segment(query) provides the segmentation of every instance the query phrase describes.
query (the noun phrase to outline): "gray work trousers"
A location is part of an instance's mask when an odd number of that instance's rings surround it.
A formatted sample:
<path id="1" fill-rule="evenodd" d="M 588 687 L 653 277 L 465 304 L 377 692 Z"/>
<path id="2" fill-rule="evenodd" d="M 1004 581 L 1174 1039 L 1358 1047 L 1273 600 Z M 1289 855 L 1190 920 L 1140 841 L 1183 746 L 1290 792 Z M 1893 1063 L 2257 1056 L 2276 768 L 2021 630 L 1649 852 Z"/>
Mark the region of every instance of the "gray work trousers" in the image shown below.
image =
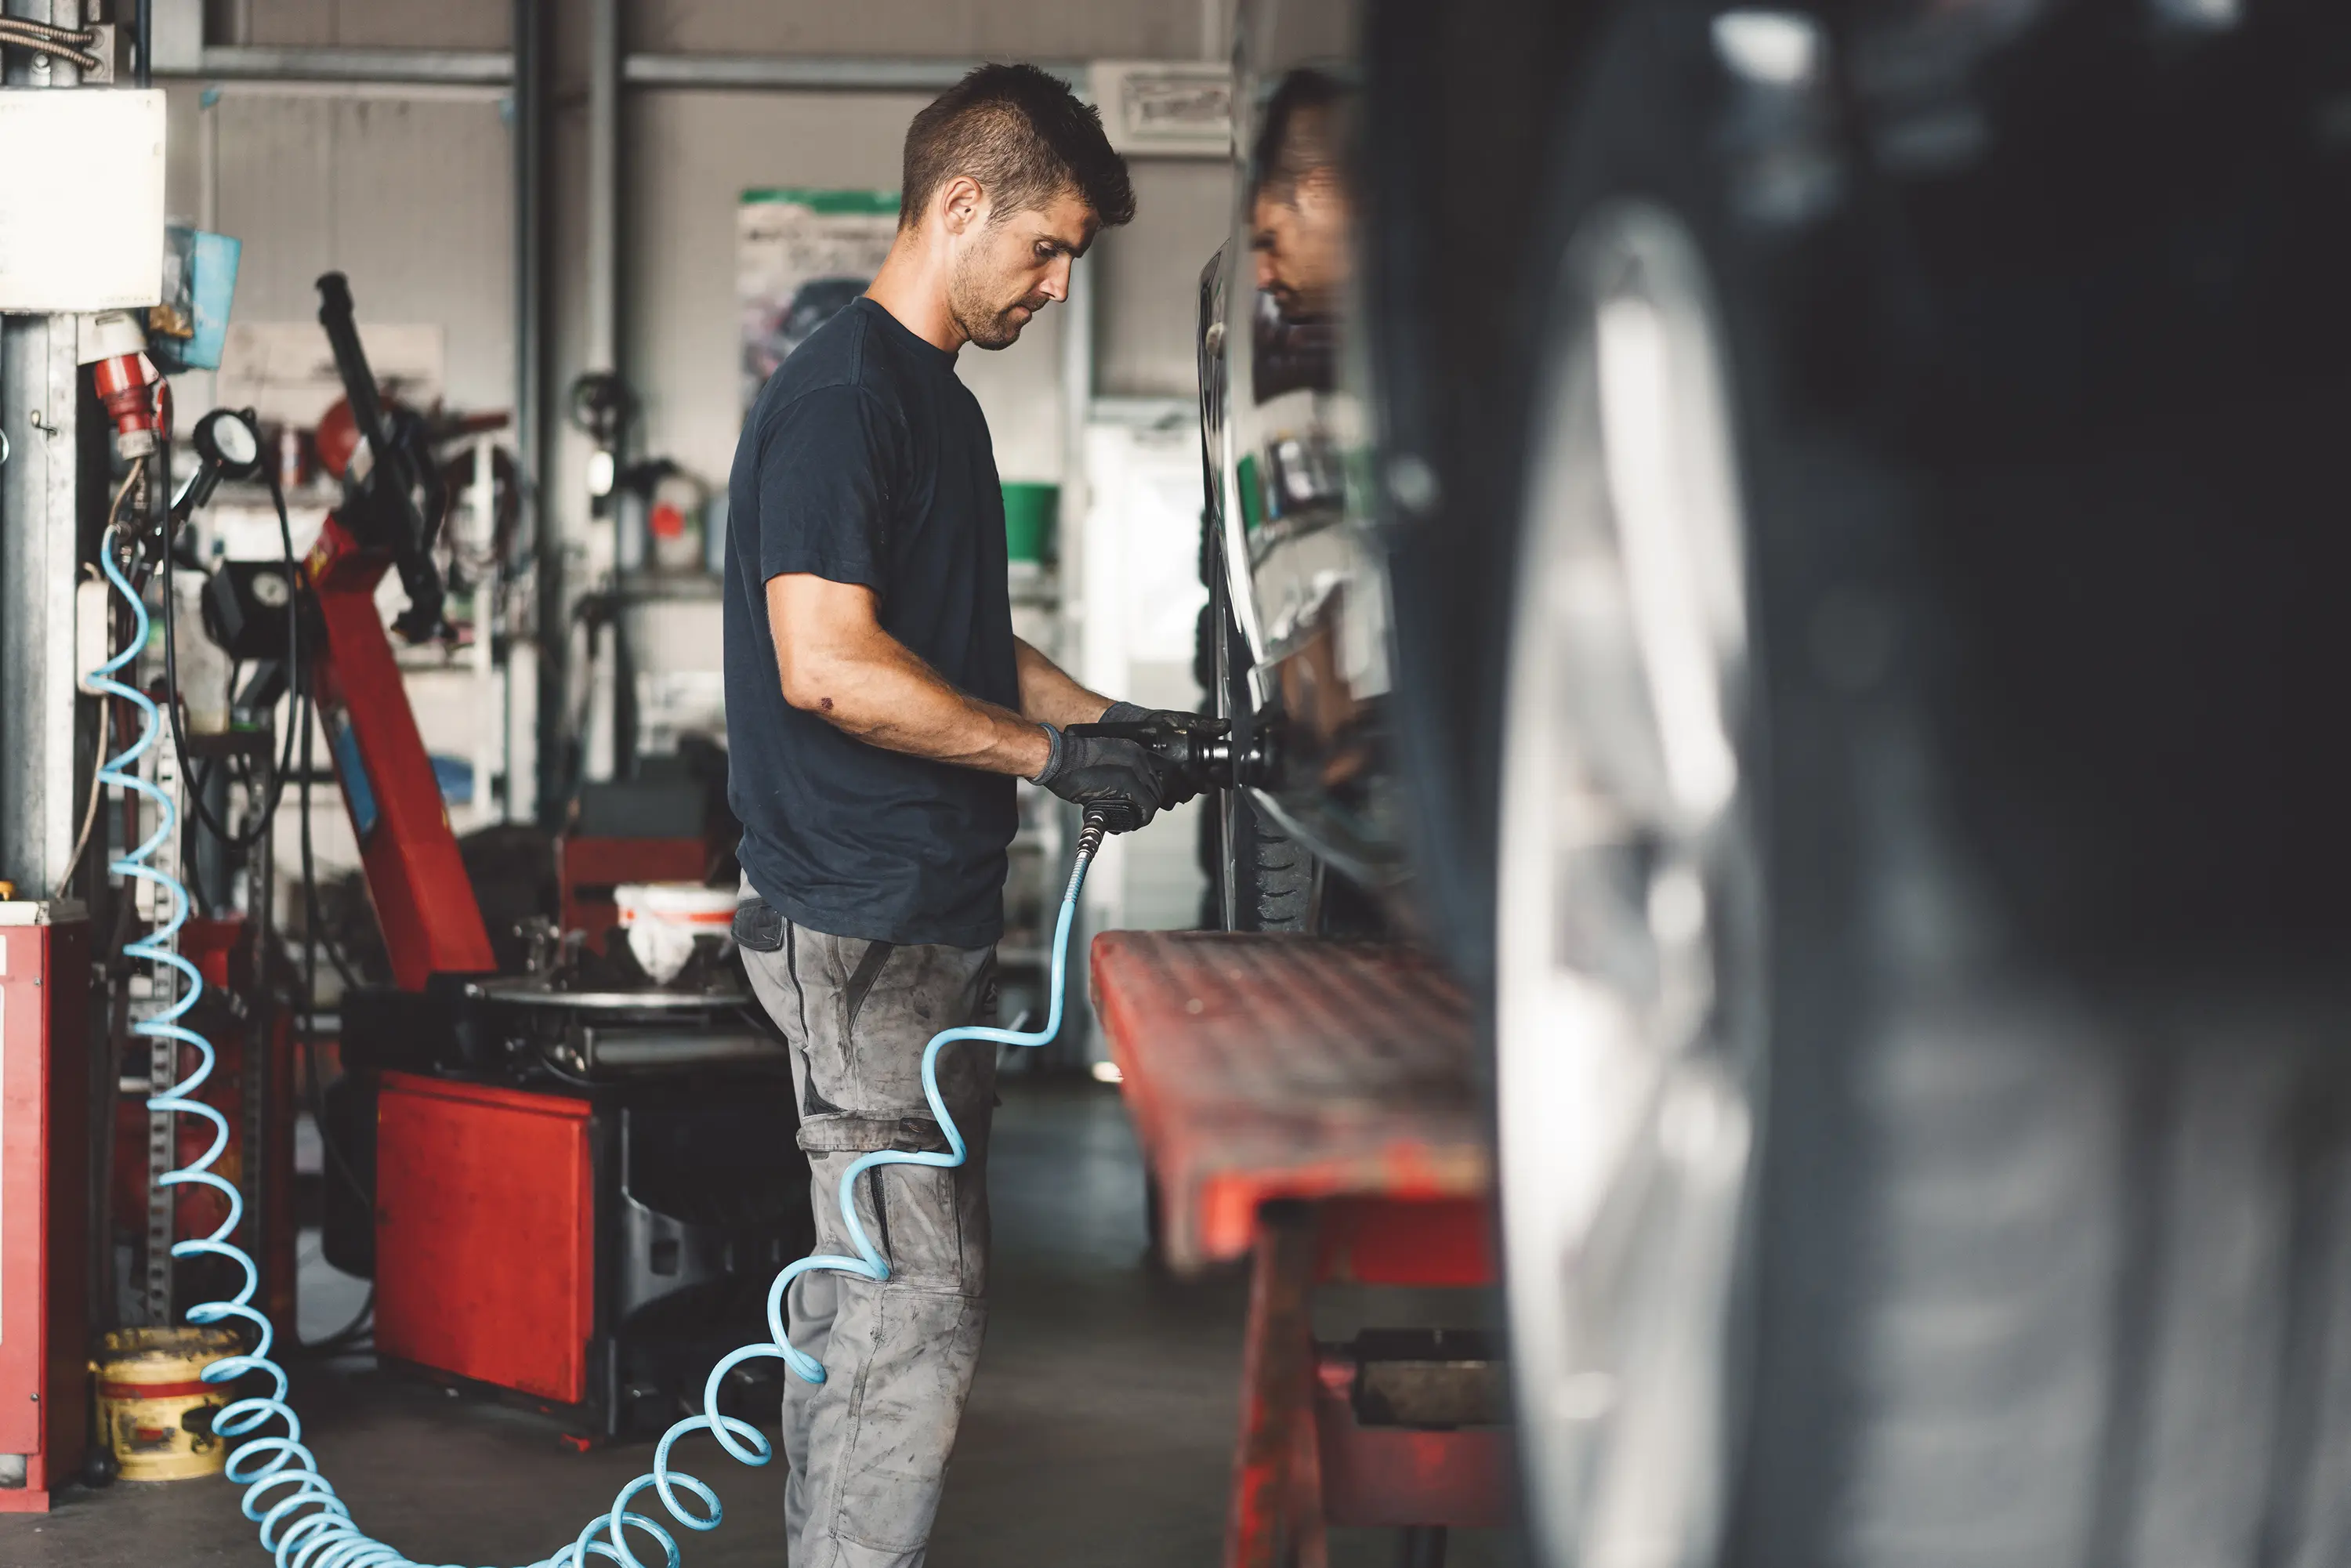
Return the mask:
<path id="1" fill-rule="evenodd" d="M 786 1518 L 791 1568 L 920 1568 L 985 1329 L 988 1228 L 984 1168 L 995 1080 L 995 1051 L 984 1042 L 960 1042 L 943 1049 L 936 1073 L 942 1095 L 969 1149 L 965 1165 L 951 1170 L 900 1165 L 871 1170 L 856 1182 L 859 1220 L 891 1268 L 886 1284 L 829 1270 L 803 1275 L 790 1291 L 789 1340 L 825 1366 L 826 1381 L 810 1385 L 787 1371 L 782 1443 L 787 1462 Z M 746 886 L 736 928 L 755 994 L 789 1039 L 801 1114 L 800 1143 L 810 1161 L 818 1254 L 856 1255 L 839 1207 L 841 1175 L 862 1155 L 883 1148 L 946 1150 L 920 1084 L 921 1056 L 932 1034 L 981 1019 L 993 980 L 993 949 L 899 946 L 824 935 L 784 921 Z M 759 951 L 763 932 L 780 939 L 772 951 Z"/>

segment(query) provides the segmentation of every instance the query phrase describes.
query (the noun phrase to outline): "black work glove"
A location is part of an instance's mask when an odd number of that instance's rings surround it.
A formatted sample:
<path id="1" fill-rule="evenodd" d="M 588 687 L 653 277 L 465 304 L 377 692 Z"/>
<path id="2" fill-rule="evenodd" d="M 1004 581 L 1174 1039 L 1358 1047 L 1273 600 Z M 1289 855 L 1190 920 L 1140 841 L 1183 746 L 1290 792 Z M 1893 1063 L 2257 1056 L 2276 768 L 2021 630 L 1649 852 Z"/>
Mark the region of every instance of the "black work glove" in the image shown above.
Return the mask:
<path id="1" fill-rule="evenodd" d="M 1182 710 L 1153 710 L 1130 702 L 1113 701 L 1098 722 L 1105 724 L 1151 724 L 1172 729 L 1214 728 L 1219 722 L 1212 716 Z M 1182 805 L 1196 798 L 1199 790 L 1179 774 L 1164 779 L 1162 808 Z"/>
<path id="2" fill-rule="evenodd" d="M 1107 724 L 1155 723 L 1180 729 L 1214 727 L 1218 721 L 1212 716 L 1182 710 L 1155 710 L 1129 702 L 1114 700 L 1104 712 L 1100 722 Z"/>
<path id="3" fill-rule="evenodd" d="M 1045 725 L 1053 749 L 1046 768 L 1031 781 L 1081 808 L 1111 807 L 1112 831 L 1126 831 L 1148 824 L 1163 804 L 1164 775 L 1162 765 L 1142 744 L 1111 737 L 1070 735 L 1055 726 Z"/>

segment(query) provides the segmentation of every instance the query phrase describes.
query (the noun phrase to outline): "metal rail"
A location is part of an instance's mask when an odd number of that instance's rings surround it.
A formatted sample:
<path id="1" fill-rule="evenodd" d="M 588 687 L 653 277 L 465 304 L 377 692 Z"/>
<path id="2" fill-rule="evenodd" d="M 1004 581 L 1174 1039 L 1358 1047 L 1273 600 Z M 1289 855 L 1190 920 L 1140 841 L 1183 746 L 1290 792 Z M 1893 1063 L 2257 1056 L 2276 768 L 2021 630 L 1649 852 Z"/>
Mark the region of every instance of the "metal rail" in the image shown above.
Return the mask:
<path id="1" fill-rule="evenodd" d="M 776 91 L 910 92 L 942 90 L 982 61 L 977 58 L 903 58 L 852 57 L 770 57 L 639 52 L 622 57 L 618 77 L 623 86 L 639 89 Z M 504 50 L 444 50 L 243 45 L 205 47 L 193 68 L 160 68 L 158 78 L 217 82 L 357 83 L 427 87 L 512 85 L 516 77 L 513 54 Z M 1088 69 L 1081 62 L 1059 62 L 1047 66 L 1082 87 Z"/>

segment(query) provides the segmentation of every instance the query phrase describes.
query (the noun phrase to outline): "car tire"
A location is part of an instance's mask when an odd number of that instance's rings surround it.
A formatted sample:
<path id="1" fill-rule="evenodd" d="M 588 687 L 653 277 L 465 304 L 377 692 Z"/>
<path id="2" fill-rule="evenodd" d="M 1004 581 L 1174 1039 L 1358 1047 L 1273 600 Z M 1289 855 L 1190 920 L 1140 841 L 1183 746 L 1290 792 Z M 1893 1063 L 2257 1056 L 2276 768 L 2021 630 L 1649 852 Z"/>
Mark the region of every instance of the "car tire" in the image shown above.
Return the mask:
<path id="1" fill-rule="evenodd" d="M 1492 825 L 1492 852 L 1441 872 L 1496 911 L 1492 947 L 1463 942 L 1456 961 L 1494 1000 L 1504 1263 L 1528 1507 L 1541 1562 L 1862 1568 L 2336 1561 L 2351 1539 L 2341 1482 L 2351 1464 L 2351 1071 L 2329 1044 L 2346 1022 L 2339 986 L 2091 971 L 2038 940 L 2037 913 L 1987 873 L 1960 779 L 1984 763 L 1950 745 L 1940 585 L 1920 563 L 1924 487 L 1815 418 L 1790 342 L 1785 280 L 1812 266 L 1786 233 L 1768 234 L 1730 206 L 1715 110 L 1726 88 L 1711 5 L 1612 5 L 1540 102 L 1565 103 L 1530 245 L 1523 341 L 1437 354 L 1411 296 L 1417 237 L 1466 232 L 1429 217 L 1440 179 L 1466 190 L 1479 175 L 1428 152 L 1413 117 L 1452 112 L 1479 28 L 1421 7 L 1386 6 L 1369 33 L 1374 166 L 1430 182 L 1378 194 L 1371 287 L 1391 447 L 1436 471 L 1395 502 L 1403 755 L 1425 801 L 1452 802 L 1426 840 L 1458 852 Z M 1579 878 L 1546 863 L 1552 926 L 1517 930 L 1545 900 L 1511 897 L 1511 867 L 1534 854 L 1533 807 L 1556 810 L 1584 757 L 1593 692 L 1555 732 L 1531 735 L 1475 685 L 1481 665 L 1518 690 L 1546 649 L 1519 590 L 1556 566 L 1541 530 L 1557 391 L 1578 348 L 1576 265 L 1630 204 L 1695 271 L 1733 442 L 1744 678 L 1725 687 L 1738 852 L 1699 901 L 1610 886 L 1585 847 Z M 1677 1034 L 1641 1031 L 1658 924 L 1702 931 L 1706 1011 Z M 1448 375 L 1524 392 L 1526 424 L 1485 432 L 1442 428 L 1445 405 L 1479 395 Z M 1489 655 L 1441 629 L 1474 623 L 1482 612 L 1510 633 Z M 1496 471 L 1528 476 L 1505 507 L 1464 505 Z M 1587 1042 L 1604 1025 L 1633 1048 L 1594 1060 Z M 1659 846 L 1616 842 L 1620 873 Z"/>
<path id="2" fill-rule="evenodd" d="M 1203 811 L 1211 921 L 1219 929 L 1249 932 L 1301 932 L 1313 930 L 1321 871 L 1315 857 L 1271 821 L 1244 789 L 1212 791 Z M 1247 677 L 1250 661 L 1246 642 L 1236 622 L 1224 574 L 1222 552 L 1212 522 L 1204 523 L 1203 568 L 1210 596 L 1199 622 L 1195 672 L 1202 676 L 1209 711 L 1230 720 L 1243 746 L 1257 718 Z"/>

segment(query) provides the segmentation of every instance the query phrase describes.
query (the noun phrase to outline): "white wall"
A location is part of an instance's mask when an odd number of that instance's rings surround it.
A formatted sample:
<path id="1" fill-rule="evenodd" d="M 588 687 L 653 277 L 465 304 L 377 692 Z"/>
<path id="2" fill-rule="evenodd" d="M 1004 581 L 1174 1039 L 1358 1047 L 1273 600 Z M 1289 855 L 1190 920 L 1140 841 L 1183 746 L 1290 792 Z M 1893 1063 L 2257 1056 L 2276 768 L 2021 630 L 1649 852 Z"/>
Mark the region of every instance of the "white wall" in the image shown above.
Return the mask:
<path id="1" fill-rule="evenodd" d="M 1133 225 L 1103 235 L 1097 247 L 1096 389 L 1101 395 L 1196 397 L 1197 387 L 1196 343 L 1198 276 L 1228 232 L 1231 203 L 1229 169 L 1222 162 L 1202 160 L 1137 159 L 1130 162 L 1138 210 Z"/>
<path id="2" fill-rule="evenodd" d="M 233 315 L 238 321 L 307 321 L 318 315 L 317 277 L 331 268 L 348 274 L 361 321 L 426 322 L 444 328 L 449 402 L 463 408 L 510 408 L 513 401 L 511 141 L 497 96 L 483 92 L 426 98 L 288 93 L 253 84 L 231 84 L 207 107 L 194 86 L 171 88 L 169 209 L 177 216 L 211 223 L 243 242 Z"/>
<path id="3" fill-rule="evenodd" d="M 1157 419 L 1132 407 L 1128 418 L 1087 428 L 1083 454 L 1093 505 L 1085 524 L 1082 570 L 1085 607 L 1077 669 L 1086 685 L 1148 706 L 1189 709 L 1199 700 L 1192 667 L 1197 612 L 1207 598 L 1197 572 L 1201 484 L 1196 430 L 1189 398 L 1169 400 Z M 1196 924 L 1205 885 L 1196 859 L 1200 804 L 1176 810 L 1148 832 L 1109 840 L 1086 885 L 1086 914 L 1092 929 L 1188 927 Z"/>
<path id="4" fill-rule="evenodd" d="M 862 0 L 848 5 L 792 4 L 768 0 L 632 0 L 626 19 L 628 47 L 660 52 L 1016 58 L 1066 61 L 1102 57 L 1198 57 L 1205 16 L 1219 29 L 1229 6 L 1217 0 Z"/>
<path id="5" fill-rule="evenodd" d="M 245 25 L 249 36 L 236 41 L 281 46 L 335 46 L 423 48 L 505 48 L 509 44 L 510 6 L 490 0 L 230 0 L 225 7 L 216 2 L 209 8 L 231 28 Z M 576 0 L 556 0 L 559 5 L 573 4 Z"/>

